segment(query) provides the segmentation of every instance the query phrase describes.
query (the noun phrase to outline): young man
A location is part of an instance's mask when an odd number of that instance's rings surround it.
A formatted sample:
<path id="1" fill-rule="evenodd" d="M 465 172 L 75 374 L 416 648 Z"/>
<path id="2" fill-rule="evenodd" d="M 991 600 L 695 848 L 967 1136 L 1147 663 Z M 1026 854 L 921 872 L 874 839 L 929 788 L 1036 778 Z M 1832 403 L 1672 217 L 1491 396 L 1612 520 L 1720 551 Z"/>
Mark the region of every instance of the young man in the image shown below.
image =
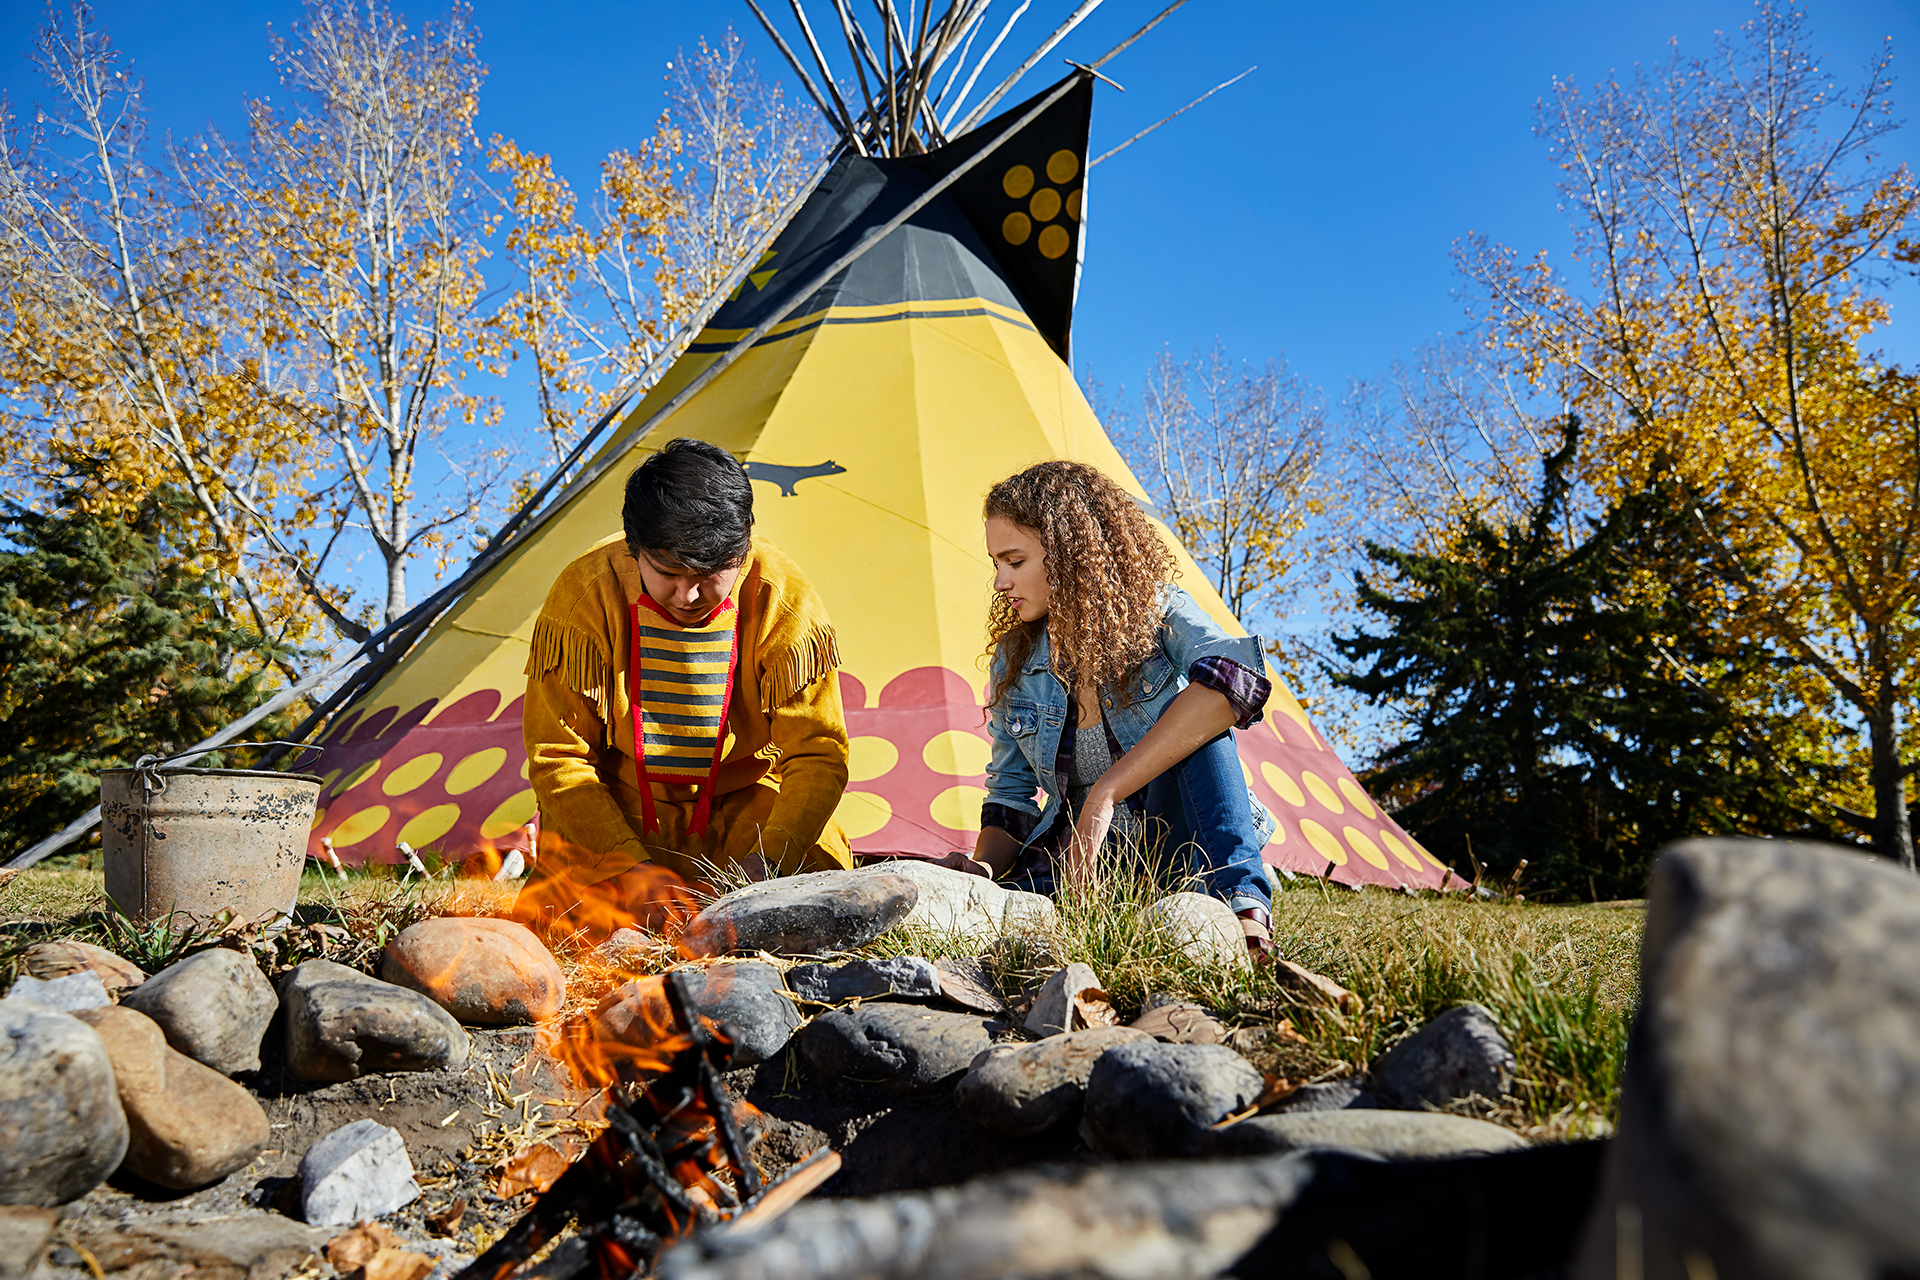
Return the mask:
<path id="1" fill-rule="evenodd" d="M 534 629 L 522 731 L 542 826 L 541 855 L 515 909 L 527 922 L 601 930 L 653 915 L 668 870 L 687 880 L 702 879 L 701 863 L 740 868 L 753 877 L 852 865 L 847 839 L 831 817 L 847 782 L 848 739 L 839 689 L 836 638 L 822 602 L 798 567 L 772 544 L 752 537 L 753 497 L 743 466 L 730 454 L 711 444 L 680 437 L 641 464 L 628 479 L 623 510 L 624 535 L 599 544 L 560 571 Z"/>

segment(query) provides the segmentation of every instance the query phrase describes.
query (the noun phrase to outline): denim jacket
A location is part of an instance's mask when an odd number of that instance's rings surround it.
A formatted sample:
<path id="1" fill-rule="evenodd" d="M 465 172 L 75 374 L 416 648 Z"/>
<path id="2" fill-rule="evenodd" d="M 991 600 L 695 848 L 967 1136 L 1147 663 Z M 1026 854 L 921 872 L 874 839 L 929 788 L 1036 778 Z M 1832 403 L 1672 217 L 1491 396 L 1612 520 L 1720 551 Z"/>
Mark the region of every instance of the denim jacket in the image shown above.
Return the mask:
<path id="1" fill-rule="evenodd" d="M 1045 836 L 1060 810 L 1066 782 L 1055 773 L 1061 738 L 1072 704 L 1070 693 L 1050 669 L 1050 640 L 1043 628 L 1020 673 L 990 712 L 992 749 L 986 802 L 1037 817 L 1028 844 Z M 1108 687 L 1101 690 L 1102 712 L 1122 752 L 1132 750 L 1178 693 L 1188 685 L 1188 669 L 1201 658 L 1225 657 L 1257 673 L 1264 668 L 1263 648 L 1259 636 L 1232 637 L 1204 613 L 1182 588 L 1168 587 L 1157 652 L 1151 653 L 1125 688 Z M 1273 816 L 1248 791 L 1257 835 L 1263 843 L 1273 830 Z M 996 654 L 992 669 L 993 687 L 1001 686 L 1005 650 Z M 1044 793 L 1044 805 L 1035 805 L 1036 789 Z"/>

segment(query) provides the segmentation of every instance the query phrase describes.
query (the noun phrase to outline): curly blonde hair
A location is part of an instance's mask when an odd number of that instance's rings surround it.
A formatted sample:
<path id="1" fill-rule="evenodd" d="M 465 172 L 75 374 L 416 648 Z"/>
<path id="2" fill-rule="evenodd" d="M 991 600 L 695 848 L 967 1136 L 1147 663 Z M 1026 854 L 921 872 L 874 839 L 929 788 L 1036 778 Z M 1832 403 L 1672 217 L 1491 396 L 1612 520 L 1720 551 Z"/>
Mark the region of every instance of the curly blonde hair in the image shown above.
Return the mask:
<path id="1" fill-rule="evenodd" d="M 1006 659 L 990 693 L 990 705 L 999 703 L 1045 628 L 1051 640 L 1051 667 L 1066 685 L 1089 680 L 1099 689 L 1129 680 L 1156 646 L 1162 618 L 1162 590 L 1178 573 L 1172 552 L 1129 495 L 1101 471 L 1083 463 L 1057 460 L 1036 464 L 994 485 L 985 498 L 984 517 L 1000 517 L 1035 533 L 1043 550 L 1050 598 L 1047 617 L 1024 624 L 1004 595 L 995 595 L 989 612 L 988 655 Z"/>

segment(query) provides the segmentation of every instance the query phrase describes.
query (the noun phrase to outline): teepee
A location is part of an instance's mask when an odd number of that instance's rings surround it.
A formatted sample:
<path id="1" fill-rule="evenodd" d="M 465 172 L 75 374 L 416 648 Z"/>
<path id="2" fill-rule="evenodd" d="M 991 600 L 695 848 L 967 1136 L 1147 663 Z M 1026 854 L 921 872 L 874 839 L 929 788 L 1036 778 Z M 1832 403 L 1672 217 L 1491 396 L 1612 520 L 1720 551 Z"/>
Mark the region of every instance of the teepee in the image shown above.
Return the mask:
<path id="1" fill-rule="evenodd" d="M 453 859 L 525 846 L 537 810 L 521 742 L 519 714 L 532 626 L 556 571 L 592 545 L 618 536 L 625 475 L 649 452 L 677 435 L 712 441 L 741 457 L 756 489 L 756 532 L 792 554 L 821 592 L 837 627 L 852 751 L 850 786 L 836 814 L 860 854 L 936 854 L 973 843 L 989 759 L 981 657 L 991 578 L 979 513 L 984 490 L 1010 472 L 1047 457 L 1082 459 L 1113 476 L 1151 512 L 1151 503 L 1088 406 L 1066 363 L 1086 211 L 1087 138 L 1096 71 L 1083 67 L 1029 101 L 982 122 L 1017 80 L 1093 6 L 1085 3 L 1017 73 L 961 117 L 984 56 L 952 97 L 988 0 L 956 0 L 941 19 L 885 7 L 878 55 L 843 3 L 835 6 L 858 75 L 836 83 L 800 5 L 793 5 L 826 89 L 822 92 L 771 23 L 767 25 L 842 138 L 826 173 L 673 364 L 560 494 L 524 520 L 400 657 L 344 693 L 319 744 L 325 786 L 312 836 L 350 861 L 394 859 L 400 842 Z M 1377 807 L 1277 677 L 1267 715 L 1238 741 L 1249 785 L 1278 819 L 1267 861 L 1286 870 L 1383 885 L 1441 886 L 1448 872 Z M 1189 591 L 1227 629 L 1243 631 L 1171 534 Z M 858 82 L 857 115 L 839 86 Z"/>

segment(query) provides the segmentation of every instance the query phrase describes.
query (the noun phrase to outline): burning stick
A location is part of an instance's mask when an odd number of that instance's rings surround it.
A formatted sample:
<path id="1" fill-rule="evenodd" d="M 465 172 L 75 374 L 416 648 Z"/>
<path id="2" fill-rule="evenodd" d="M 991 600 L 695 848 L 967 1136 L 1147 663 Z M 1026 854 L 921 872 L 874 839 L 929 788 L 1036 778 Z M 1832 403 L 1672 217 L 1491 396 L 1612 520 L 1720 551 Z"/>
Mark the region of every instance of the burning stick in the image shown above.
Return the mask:
<path id="1" fill-rule="evenodd" d="M 331 835 L 321 838 L 321 847 L 328 861 L 340 879 L 345 880 L 348 876 L 337 855 Z"/>
<path id="2" fill-rule="evenodd" d="M 729 1220 L 763 1194 L 764 1186 L 719 1075 L 732 1059 L 731 1042 L 691 1008 L 680 971 L 667 974 L 664 986 L 675 1016 L 687 1031 L 660 1043 L 630 1101 L 608 1107 L 608 1128 L 495 1244 L 458 1275 L 455 1280 L 505 1280 L 571 1221 L 576 1221 L 597 1275 L 611 1279 L 645 1273 L 664 1245 L 701 1225 Z M 732 1188 L 712 1176 L 724 1171 L 731 1175 Z"/>

